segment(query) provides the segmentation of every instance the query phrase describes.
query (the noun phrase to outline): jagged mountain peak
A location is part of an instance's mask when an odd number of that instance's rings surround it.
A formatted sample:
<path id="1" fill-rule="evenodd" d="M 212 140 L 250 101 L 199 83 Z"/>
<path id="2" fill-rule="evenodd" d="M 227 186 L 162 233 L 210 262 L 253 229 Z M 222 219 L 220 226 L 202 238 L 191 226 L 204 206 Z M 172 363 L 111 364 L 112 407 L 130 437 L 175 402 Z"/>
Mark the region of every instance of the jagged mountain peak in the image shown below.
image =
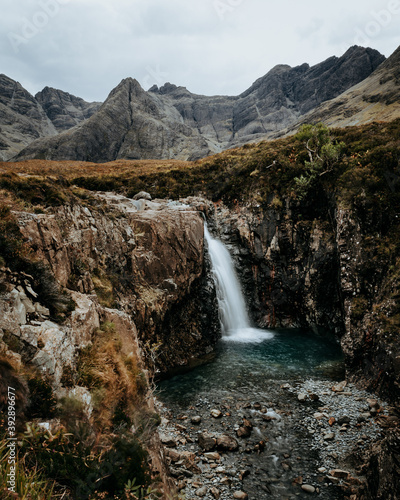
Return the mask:
<path id="1" fill-rule="evenodd" d="M 73 95 L 61 90 L 46 86 L 43 90 L 39 92 L 35 95 L 35 99 L 40 103 L 48 117 L 59 132 L 67 130 L 79 124 L 94 114 L 100 107 L 101 103 L 95 102 L 90 103 L 79 97 Z"/>
<path id="2" fill-rule="evenodd" d="M 81 121 L 83 105 L 81 100 L 61 91 L 46 90 L 45 95 L 55 93 L 58 99 L 50 100 L 51 106 L 43 105 L 58 130 L 78 122 L 80 126 L 52 139 L 32 144 L 19 155 L 18 159 L 38 158 L 82 160 L 100 162 L 122 158 L 149 159 L 169 158 L 184 159 L 195 159 L 249 142 L 275 137 L 301 120 L 303 116 L 323 103 L 339 96 L 371 75 L 385 59 L 377 50 L 356 46 L 352 46 L 340 57 L 334 56 L 312 66 L 306 63 L 293 67 L 282 64 L 276 66 L 255 82 L 248 90 L 237 96 L 204 96 L 191 93 L 187 88 L 167 82 L 159 88 L 156 84 L 146 92 L 137 80 L 131 77 L 125 78 L 112 90 L 104 103 L 85 121 Z M 70 123 L 64 123 L 66 115 L 71 117 Z M 56 118 L 50 113 L 50 109 L 57 111 Z"/>
<path id="3" fill-rule="evenodd" d="M 330 100 L 322 103 L 303 117 L 300 122 L 313 122 L 322 121 L 331 126 L 340 127 L 363 124 L 373 121 L 389 121 L 400 117 L 400 100 L 399 96 L 400 74 L 400 47 L 385 61 L 377 50 L 355 46 L 348 50 L 359 55 L 357 61 L 364 61 L 364 68 L 368 69 L 368 64 L 376 69 L 358 83 L 351 87 L 341 94 Z M 351 68 L 355 65 L 349 62 L 347 66 Z"/>
<path id="4" fill-rule="evenodd" d="M 122 79 L 120 83 L 111 91 L 107 99 L 114 96 L 119 93 L 128 92 L 128 93 L 133 92 L 135 93 L 142 92 L 144 93 L 145 91 L 141 86 L 138 80 L 134 78 L 130 77 L 129 77 Z"/>

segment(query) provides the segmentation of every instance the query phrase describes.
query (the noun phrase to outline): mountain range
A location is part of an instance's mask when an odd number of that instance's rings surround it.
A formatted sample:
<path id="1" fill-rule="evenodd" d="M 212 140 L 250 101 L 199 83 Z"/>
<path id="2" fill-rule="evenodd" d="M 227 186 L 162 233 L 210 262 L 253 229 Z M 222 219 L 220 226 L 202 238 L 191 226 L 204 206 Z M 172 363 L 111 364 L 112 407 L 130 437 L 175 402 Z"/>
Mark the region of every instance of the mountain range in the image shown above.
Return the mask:
<path id="1" fill-rule="evenodd" d="M 185 88 L 168 83 L 160 87 L 153 86 L 146 92 L 134 78 L 126 78 L 111 92 L 104 103 L 89 103 L 65 92 L 47 87 L 33 97 L 17 82 L 4 75 L 0 75 L 0 159 L 28 159 L 71 160 L 102 162 L 120 159 L 172 159 L 193 160 L 247 143 L 281 136 L 294 130 L 304 121 L 323 121 L 332 126 L 343 126 L 377 120 L 389 120 L 400 115 L 400 102 L 398 90 L 400 78 L 400 49 L 387 59 L 375 49 L 353 46 L 341 57 L 332 57 L 312 67 L 306 64 L 295 67 L 279 65 L 257 80 L 249 89 L 237 96 L 205 96 L 194 94 Z"/>

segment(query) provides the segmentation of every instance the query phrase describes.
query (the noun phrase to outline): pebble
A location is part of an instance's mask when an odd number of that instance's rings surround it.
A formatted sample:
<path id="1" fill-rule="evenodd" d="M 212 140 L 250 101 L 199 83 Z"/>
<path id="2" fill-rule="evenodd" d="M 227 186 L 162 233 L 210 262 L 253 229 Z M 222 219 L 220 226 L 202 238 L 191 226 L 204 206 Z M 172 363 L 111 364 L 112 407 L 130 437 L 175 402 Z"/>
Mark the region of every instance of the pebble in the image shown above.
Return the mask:
<path id="1" fill-rule="evenodd" d="M 237 491 L 233 493 L 233 498 L 237 500 L 247 500 L 248 498 L 248 494 L 242 491 Z"/>
<path id="2" fill-rule="evenodd" d="M 341 383 L 335 385 L 330 389 L 334 392 L 343 392 L 346 386 L 347 386 L 347 382 L 346 381 L 342 381 Z"/>
<path id="3" fill-rule="evenodd" d="M 204 457 L 208 459 L 209 460 L 215 460 L 217 461 L 221 459 L 221 455 L 219 453 L 215 452 L 206 452 L 208 453 L 204 453 Z"/>
<path id="4" fill-rule="evenodd" d="M 202 448 L 206 451 L 210 451 L 214 448 L 215 448 L 217 441 L 213 436 L 206 432 L 205 432 L 198 435 L 198 442 L 200 447 Z"/>
<path id="5" fill-rule="evenodd" d="M 315 493 L 316 490 L 315 487 L 312 486 L 307 484 L 302 484 L 304 485 L 301 485 L 302 490 L 310 494 Z"/>
<path id="6" fill-rule="evenodd" d="M 208 487 L 204 486 L 202 487 L 197 490 L 196 491 L 196 495 L 199 497 L 205 497 L 207 494 L 207 488 Z"/>
<path id="7" fill-rule="evenodd" d="M 337 421 L 339 425 L 348 424 L 351 422 L 350 418 L 346 415 L 338 418 Z"/>
<path id="8" fill-rule="evenodd" d="M 202 420 L 201 416 L 195 416 L 191 418 L 191 423 L 195 425 L 199 425 L 200 424 Z"/>
<path id="9" fill-rule="evenodd" d="M 210 412 L 213 417 L 217 419 L 217 418 L 221 418 L 222 416 L 222 412 L 220 410 L 214 409 L 212 410 L 210 411 L 212 412 Z"/>
<path id="10" fill-rule="evenodd" d="M 210 492 L 215 499 L 218 500 L 220 497 L 221 493 L 216 487 L 212 487 L 210 490 Z"/>

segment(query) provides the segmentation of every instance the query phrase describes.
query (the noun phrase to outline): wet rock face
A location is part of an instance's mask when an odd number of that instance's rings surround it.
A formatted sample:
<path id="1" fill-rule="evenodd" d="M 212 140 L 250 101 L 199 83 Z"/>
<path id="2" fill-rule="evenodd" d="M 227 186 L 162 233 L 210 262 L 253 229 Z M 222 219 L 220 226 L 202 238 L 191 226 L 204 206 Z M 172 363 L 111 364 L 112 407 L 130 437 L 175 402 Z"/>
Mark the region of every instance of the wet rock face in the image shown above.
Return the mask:
<path id="1" fill-rule="evenodd" d="M 289 207 L 281 210 L 269 209 L 264 212 L 243 209 L 233 214 L 221 209 L 216 213 L 216 230 L 221 232 L 222 237 L 234 253 L 243 286 L 254 320 L 262 327 L 310 327 L 319 332 L 334 331 L 339 337 L 343 332 L 339 285 L 337 280 L 338 266 L 334 234 L 330 225 L 323 221 L 295 221 Z"/>
<path id="2" fill-rule="evenodd" d="M 342 340 L 342 347 L 347 359 L 349 376 L 354 380 L 363 381 L 365 387 L 395 402 L 400 398 L 400 350 L 397 339 L 397 334 L 392 325 L 392 318 L 396 316 L 398 309 L 396 298 L 399 292 L 400 285 L 398 277 L 393 273 L 388 265 L 387 259 L 380 249 L 382 247 L 381 238 L 385 237 L 385 228 L 390 231 L 390 224 L 378 225 L 364 217 L 341 208 L 337 217 L 337 241 L 340 263 L 340 282 L 342 291 L 346 332 Z"/>
<path id="3" fill-rule="evenodd" d="M 59 209 L 57 214 L 36 214 L 18 213 L 22 233 L 27 238 L 38 257 L 48 263 L 60 285 L 82 294 L 97 294 L 101 305 L 108 307 L 116 307 L 131 315 L 148 357 L 148 362 L 160 376 L 170 373 L 177 369 L 187 368 L 212 354 L 220 334 L 214 287 L 211 277 L 208 259 L 204 259 L 203 219 L 194 208 L 142 200 L 136 201 L 119 196 L 103 194 L 99 199 L 99 207 L 64 206 Z M 84 298 L 77 296 L 75 301 L 82 309 L 87 309 Z M 19 295 L 16 299 L 23 315 L 24 300 Z M 80 340 L 84 342 L 85 328 L 81 329 Z"/>
<path id="4" fill-rule="evenodd" d="M 348 378 L 395 402 L 400 397 L 400 356 L 395 327 L 400 281 L 387 261 L 384 242 L 390 229 L 390 220 L 380 221 L 381 214 L 370 216 L 368 210 L 337 208 L 335 200 L 327 200 L 325 212 L 314 212 L 300 218 L 296 216 L 296 208 L 287 201 L 280 207 L 259 208 L 239 207 L 230 211 L 222 206 L 217 207 L 213 221 L 213 229 L 228 246 L 236 261 L 237 267 L 253 320 L 261 327 L 310 327 L 315 331 L 333 333 L 340 339 L 345 356 Z"/>

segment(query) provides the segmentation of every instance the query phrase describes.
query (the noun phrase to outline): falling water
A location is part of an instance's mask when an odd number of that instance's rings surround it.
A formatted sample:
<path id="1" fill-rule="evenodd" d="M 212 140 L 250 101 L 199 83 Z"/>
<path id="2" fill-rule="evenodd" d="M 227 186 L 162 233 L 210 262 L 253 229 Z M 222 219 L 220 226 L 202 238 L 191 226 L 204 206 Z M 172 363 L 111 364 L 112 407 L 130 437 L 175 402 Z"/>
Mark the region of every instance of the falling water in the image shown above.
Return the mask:
<path id="1" fill-rule="evenodd" d="M 206 224 L 205 223 L 204 230 L 212 265 L 212 269 L 216 286 L 220 320 L 224 339 L 240 342 L 261 342 L 274 336 L 272 332 L 251 327 L 243 294 L 234 267 L 231 257 L 227 249 L 222 242 L 211 237 Z"/>

